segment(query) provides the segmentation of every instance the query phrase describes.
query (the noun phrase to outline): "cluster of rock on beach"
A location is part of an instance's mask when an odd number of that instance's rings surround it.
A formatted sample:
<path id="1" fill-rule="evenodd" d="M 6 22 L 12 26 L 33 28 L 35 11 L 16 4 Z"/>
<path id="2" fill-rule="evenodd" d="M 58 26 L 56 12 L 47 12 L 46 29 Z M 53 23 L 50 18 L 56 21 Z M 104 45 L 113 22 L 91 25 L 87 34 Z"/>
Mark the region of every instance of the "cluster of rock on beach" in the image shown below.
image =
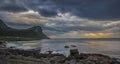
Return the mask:
<path id="1" fill-rule="evenodd" d="M 70 51 L 70 55 L 67 57 L 62 54 L 52 54 L 52 51 L 47 51 L 50 53 L 39 53 L 39 51 L 35 50 L 24 50 L 12 48 L 8 48 L 4 46 L 6 45 L 2 42 L 0 42 L 0 64 L 120 64 L 120 60 L 115 58 L 112 58 L 108 56 L 100 54 L 92 54 L 80 53 L 79 55 L 79 51 L 76 49 L 71 49 Z"/>

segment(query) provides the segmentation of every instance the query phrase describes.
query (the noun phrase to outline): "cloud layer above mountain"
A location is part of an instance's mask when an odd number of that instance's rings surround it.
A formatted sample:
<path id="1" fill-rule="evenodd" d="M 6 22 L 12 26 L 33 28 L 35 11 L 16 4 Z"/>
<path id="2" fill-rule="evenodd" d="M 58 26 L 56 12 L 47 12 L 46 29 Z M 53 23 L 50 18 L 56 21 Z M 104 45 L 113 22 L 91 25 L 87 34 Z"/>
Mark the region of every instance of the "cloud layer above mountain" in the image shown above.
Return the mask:
<path id="1" fill-rule="evenodd" d="M 82 38 L 91 36 L 91 37 L 96 35 L 96 38 L 103 37 L 118 37 L 120 30 L 120 9 L 120 0 L 82 0 L 30 0 L 0 0 L 0 18 L 1 18 L 9 25 L 13 27 L 19 27 L 23 28 L 23 26 L 29 27 L 30 26 L 39 25 L 43 28 L 45 33 L 49 36 L 53 38 L 74 37 L 80 37 Z M 103 36 L 103 34 L 106 34 L 106 36 L 105 35 Z"/>

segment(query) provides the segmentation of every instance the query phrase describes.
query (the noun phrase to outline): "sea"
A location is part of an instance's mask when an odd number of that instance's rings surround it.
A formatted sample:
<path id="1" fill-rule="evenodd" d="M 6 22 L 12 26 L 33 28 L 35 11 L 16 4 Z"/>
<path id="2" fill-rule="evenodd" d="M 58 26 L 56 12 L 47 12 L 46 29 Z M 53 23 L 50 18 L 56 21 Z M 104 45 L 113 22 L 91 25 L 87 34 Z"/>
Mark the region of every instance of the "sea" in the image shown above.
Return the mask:
<path id="1" fill-rule="evenodd" d="M 45 39 L 41 40 L 29 41 L 11 41 L 7 42 L 7 47 L 13 47 L 19 49 L 31 50 L 32 49 L 38 49 L 40 53 L 48 53 L 48 51 L 53 51 L 53 53 L 57 53 L 64 54 L 66 56 L 67 56 L 71 53 L 70 52 L 69 53 L 70 49 L 78 49 L 79 51 L 79 53 L 91 53 L 102 54 L 107 55 L 111 57 L 120 58 L 120 40 L 103 39 L 75 39 L 69 38 L 71 39 Z"/>

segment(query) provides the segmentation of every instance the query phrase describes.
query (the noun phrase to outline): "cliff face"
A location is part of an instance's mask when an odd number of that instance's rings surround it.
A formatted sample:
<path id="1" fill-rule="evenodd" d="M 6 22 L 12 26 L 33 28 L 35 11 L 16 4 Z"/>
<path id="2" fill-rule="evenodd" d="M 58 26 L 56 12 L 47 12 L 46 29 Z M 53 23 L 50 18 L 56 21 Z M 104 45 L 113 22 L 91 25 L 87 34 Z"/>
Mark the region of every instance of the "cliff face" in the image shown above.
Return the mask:
<path id="1" fill-rule="evenodd" d="M 8 27 L 1 19 L 0 21 L 0 36 L 4 37 L 8 36 L 6 37 L 21 37 L 28 38 L 41 39 L 47 39 L 48 37 L 42 32 L 42 28 L 40 26 L 36 26 L 26 29 L 15 29 Z"/>

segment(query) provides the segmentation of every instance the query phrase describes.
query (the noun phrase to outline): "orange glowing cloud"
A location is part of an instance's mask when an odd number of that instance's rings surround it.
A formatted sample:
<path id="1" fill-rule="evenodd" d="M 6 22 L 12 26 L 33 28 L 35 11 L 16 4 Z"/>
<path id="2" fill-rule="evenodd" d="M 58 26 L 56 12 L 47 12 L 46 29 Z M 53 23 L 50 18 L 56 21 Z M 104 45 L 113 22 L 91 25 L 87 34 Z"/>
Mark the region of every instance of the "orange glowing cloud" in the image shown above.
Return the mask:
<path id="1" fill-rule="evenodd" d="M 106 38 L 114 36 L 113 35 L 113 33 L 85 33 L 84 36 L 88 38 Z"/>

